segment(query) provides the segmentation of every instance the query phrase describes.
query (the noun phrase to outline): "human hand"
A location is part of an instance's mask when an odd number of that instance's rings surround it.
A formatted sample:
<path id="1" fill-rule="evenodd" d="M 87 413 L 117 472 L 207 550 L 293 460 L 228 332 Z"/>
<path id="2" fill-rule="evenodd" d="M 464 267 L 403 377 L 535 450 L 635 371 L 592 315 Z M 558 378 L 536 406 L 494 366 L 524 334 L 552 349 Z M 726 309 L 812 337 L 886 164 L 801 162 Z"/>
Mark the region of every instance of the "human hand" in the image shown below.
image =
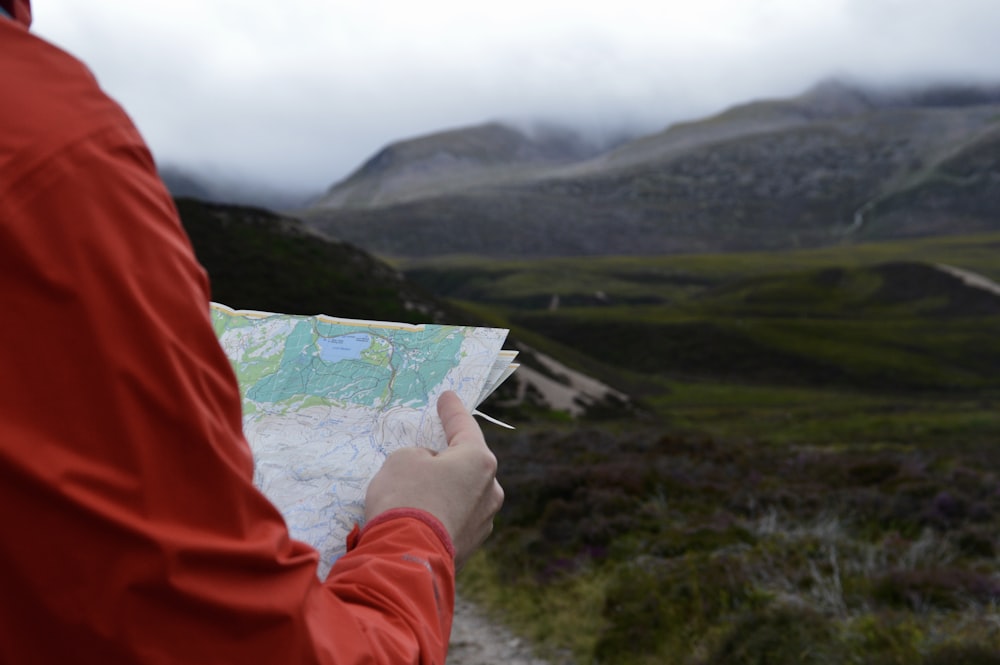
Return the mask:
<path id="1" fill-rule="evenodd" d="M 441 521 L 451 537 L 456 551 L 456 566 L 460 568 L 471 554 L 481 545 L 492 531 L 494 517 L 502 505 L 504 497 L 503 491 L 496 479 L 497 461 L 487 445 L 479 426 L 454 392 L 447 391 L 439 399 L 437 407 L 448 441 L 448 448 L 438 453 L 425 448 L 405 448 L 391 454 L 369 485 L 366 497 L 366 521 L 383 512 L 396 508 L 414 508 L 427 511 Z"/>

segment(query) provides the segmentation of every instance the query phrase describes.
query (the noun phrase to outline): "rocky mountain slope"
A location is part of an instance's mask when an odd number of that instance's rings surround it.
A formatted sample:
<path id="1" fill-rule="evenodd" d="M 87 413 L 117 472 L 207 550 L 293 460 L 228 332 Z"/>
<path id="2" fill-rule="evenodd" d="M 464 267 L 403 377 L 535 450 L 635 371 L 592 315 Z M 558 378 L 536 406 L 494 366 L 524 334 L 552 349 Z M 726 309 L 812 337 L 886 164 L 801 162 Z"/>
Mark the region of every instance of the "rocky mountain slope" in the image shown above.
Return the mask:
<path id="1" fill-rule="evenodd" d="M 598 154 L 598 147 L 575 132 L 552 126 L 544 126 L 523 130 L 496 122 L 438 133 L 392 144 L 377 153 L 344 181 L 336 184 L 313 204 L 314 208 L 366 208 L 392 205 L 466 190 L 480 185 L 521 180 L 543 174 L 550 167 L 576 162 Z"/>
<path id="2" fill-rule="evenodd" d="M 546 152 L 500 125 L 472 132 L 445 133 L 390 146 L 302 215 L 310 225 L 383 255 L 402 257 L 466 254 L 500 257 L 675 253 L 820 246 L 865 240 L 976 232 L 1000 228 L 1000 103 L 994 89 L 954 88 L 888 93 L 867 91 L 829 81 L 796 98 L 748 103 L 705 119 L 676 125 L 594 156 L 572 160 L 572 150 Z M 474 138 L 489 134 L 494 141 L 484 143 Z"/>

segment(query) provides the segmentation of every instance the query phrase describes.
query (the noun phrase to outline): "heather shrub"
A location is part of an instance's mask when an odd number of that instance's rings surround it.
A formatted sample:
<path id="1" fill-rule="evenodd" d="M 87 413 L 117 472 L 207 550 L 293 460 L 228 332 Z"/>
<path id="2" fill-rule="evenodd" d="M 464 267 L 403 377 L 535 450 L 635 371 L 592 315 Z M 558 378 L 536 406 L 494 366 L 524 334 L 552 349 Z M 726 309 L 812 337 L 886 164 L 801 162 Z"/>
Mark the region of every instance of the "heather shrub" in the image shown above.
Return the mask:
<path id="1" fill-rule="evenodd" d="M 1000 565 L 996 560 L 1000 528 L 1000 486 L 994 464 L 930 446 L 771 446 L 754 441 L 589 429 L 579 431 L 514 433 L 495 443 L 508 498 L 486 550 L 497 596 L 530 633 L 573 648 L 578 664 L 667 665 L 721 665 L 725 663 L 821 663 L 858 665 L 989 663 L 1000 636 L 993 612 L 1000 603 Z M 591 602 L 585 607 L 546 600 L 574 588 Z M 588 634 L 573 629 L 575 616 L 587 616 Z"/>
<path id="2" fill-rule="evenodd" d="M 740 618 L 725 635 L 721 642 L 700 665 L 823 665 L 844 662 L 845 650 L 836 640 L 836 630 L 829 618 L 803 607 L 786 607 L 771 608 L 749 613 Z"/>
<path id="3" fill-rule="evenodd" d="M 891 607 L 923 611 L 931 608 L 948 609 L 958 609 L 971 603 L 994 604 L 1000 602 L 1000 582 L 971 570 L 945 567 L 938 567 L 928 569 L 898 570 L 887 573 L 874 583 L 872 590 L 872 599 Z"/>
<path id="4" fill-rule="evenodd" d="M 1000 665 L 1000 649 L 979 645 L 949 645 L 938 649 L 924 659 L 922 665 Z"/>
<path id="5" fill-rule="evenodd" d="M 595 657 L 601 663 L 630 663 L 663 662 L 655 659 L 688 652 L 692 644 L 698 641 L 707 626 L 725 616 L 737 616 L 766 602 L 766 598 L 758 595 L 746 577 L 739 560 L 732 557 L 714 557 L 692 554 L 684 557 L 664 558 L 645 556 L 619 566 L 607 592 L 603 613 L 606 625 L 595 646 Z"/>

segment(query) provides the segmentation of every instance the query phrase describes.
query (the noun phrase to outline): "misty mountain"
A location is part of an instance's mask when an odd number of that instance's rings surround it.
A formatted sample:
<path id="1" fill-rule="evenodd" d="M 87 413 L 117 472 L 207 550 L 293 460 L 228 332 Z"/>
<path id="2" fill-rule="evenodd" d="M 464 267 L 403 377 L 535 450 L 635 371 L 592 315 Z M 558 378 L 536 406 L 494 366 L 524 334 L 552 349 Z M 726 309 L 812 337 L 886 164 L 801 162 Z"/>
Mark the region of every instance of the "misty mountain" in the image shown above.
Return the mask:
<path id="1" fill-rule="evenodd" d="M 190 198 L 206 201 L 222 202 L 214 200 L 214 196 L 209 185 L 200 178 L 179 167 L 171 165 L 163 165 L 158 167 L 158 174 L 172 196 L 180 198 Z"/>
<path id="2" fill-rule="evenodd" d="M 279 211 L 300 208 L 316 197 L 315 193 L 309 194 L 301 192 L 287 191 L 256 183 L 201 174 L 192 169 L 173 164 L 160 164 L 158 168 L 159 175 L 173 197 L 188 197 L 208 202 L 258 207 Z"/>
<path id="3" fill-rule="evenodd" d="M 1000 85 L 987 86 L 971 84 L 944 84 L 924 88 L 877 91 L 870 94 L 874 103 L 886 107 L 944 107 L 967 106 L 1000 103 Z"/>
<path id="4" fill-rule="evenodd" d="M 518 147 L 511 129 L 492 125 L 493 141 L 463 143 L 464 132 L 438 134 L 388 147 L 303 215 L 317 228 L 384 255 L 411 257 L 461 253 L 495 256 L 549 256 L 676 253 L 821 246 L 868 240 L 973 232 L 1000 228 L 1000 96 L 996 89 L 953 86 L 911 91 L 873 91 L 829 80 L 794 98 L 751 102 L 696 121 L 681 123 L 591 156 L 574 158 L 569 150 L 554 157 Z M 440 155 L 463 155 L 450 161 Z"/>
<path id="5" fill-rule="evenodd" d="M 346 179 L 334 185 L 312 205 L 316 208 L 364 208 L 389 205 L 450 193 L 457 193 L 478 185 L 525 180 L 536 174 L 541 175 L 549 167 L 577 162 L 599 154 L 600 145 L 569 129 L 548 125 L 525 130 L 493 122 L 476 126 L 447 131 L 391 144 L 380 151 Z"/>

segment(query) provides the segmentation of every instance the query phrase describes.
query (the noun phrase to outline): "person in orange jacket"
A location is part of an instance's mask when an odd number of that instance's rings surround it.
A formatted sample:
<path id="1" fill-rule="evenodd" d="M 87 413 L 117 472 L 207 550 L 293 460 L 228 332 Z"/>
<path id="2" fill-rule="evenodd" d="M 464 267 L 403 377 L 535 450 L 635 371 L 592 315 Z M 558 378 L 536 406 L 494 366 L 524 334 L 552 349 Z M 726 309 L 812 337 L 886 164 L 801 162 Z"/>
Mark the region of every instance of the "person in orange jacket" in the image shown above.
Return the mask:
<path id="1" fill-rule="evenodd" d="M 103 93 L 84 65 L 28 31 L 32 14 L 28 0 L 0 0 L 0 501 L 0 663 L 285 663 L 444 663 L 452 618 L 455 568 L 487 537 L 504 495 L 495 478 L 496 462 L 475 422 L 453 392 L 437 402 L 450 444 L 441 454 L 410 447 L 390 456 L 367 490 L 366 525 L 323 581 L 317 577 L 318 553 L 290 537 L 279 512 L 252 486 L 252 458 L 241 430 L 241 406 L 236 380 L 209 322 L 209 287 L 146 147 L 125 113 Z"/>

